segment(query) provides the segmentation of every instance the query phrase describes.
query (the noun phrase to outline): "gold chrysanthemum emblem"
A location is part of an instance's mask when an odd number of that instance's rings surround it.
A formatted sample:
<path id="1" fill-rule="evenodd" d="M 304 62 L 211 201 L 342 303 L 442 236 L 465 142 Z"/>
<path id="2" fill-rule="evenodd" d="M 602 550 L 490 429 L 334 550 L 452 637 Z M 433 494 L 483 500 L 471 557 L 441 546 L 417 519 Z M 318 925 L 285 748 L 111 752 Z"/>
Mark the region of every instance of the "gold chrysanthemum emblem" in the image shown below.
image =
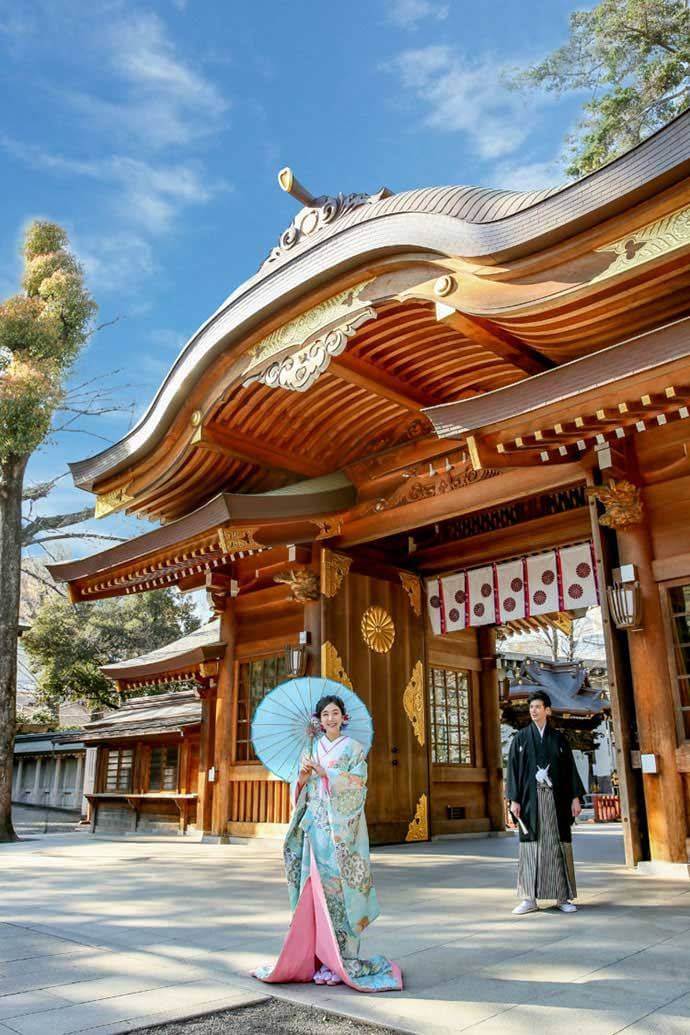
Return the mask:
<path id="1" fill-rule="evenodd" d="M 384 608 L 379 606 L 371 606 L 363 613 L 361 625 L 362 633 L 365 643 L 373 650 L 379 653 L 387 653 L 391 648 L 395 638 L 395 628 L 392 618 Z"/>

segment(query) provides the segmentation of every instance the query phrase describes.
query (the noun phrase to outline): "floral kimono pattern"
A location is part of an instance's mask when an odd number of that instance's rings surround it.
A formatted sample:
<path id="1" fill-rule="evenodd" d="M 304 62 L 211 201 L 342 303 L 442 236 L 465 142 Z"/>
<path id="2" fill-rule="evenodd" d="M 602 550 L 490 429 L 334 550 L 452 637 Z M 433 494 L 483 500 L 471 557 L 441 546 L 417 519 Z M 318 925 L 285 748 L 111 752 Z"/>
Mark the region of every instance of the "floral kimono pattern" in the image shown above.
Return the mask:
<path id="1" fill-rule="evenodd" d="M 367 765 L 361 745 L 345 735 L 331 744 L 324 735 L 314 746 L 313 757 L 326 769 L 326 778 L 313 777 L 301 788 L 293 787 L 294 810 L 284 845 L 284 860 L 293 919 L 279 959 L 275 965 L 258 968 L 253 975 L 266 982 L 311 981 L 320 961 L 351 987 L 361 991 L 376 992 L 403 988 L 399 966 L 380 955 L 364 960 L 359 955 L 361 933 L 380 913 L 370 869 L 368 835 L 364 810 L 366 795 Z"/>

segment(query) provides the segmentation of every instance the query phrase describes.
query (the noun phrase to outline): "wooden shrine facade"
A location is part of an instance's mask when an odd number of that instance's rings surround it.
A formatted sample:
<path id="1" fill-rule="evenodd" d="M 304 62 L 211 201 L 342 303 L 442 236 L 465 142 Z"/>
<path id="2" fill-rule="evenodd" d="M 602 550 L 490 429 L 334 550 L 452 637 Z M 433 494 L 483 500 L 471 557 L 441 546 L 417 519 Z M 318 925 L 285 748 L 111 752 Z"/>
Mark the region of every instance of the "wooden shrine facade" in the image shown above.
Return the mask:
<path id="1" fill-rule="evenodd" d="M 369 818 L 374 840 L 396 842 L 442 834 L 503 829 L 503 804 L 495 652 L 496 622 L 468 620 L 462 627 L 438 632 L 427 619 L 426 581 L 589 542 L 602 603 L 620 565 L 633 565 L 642 629 L 620 633 L 604 611 L 628 861 L 686 866 L 690 786 L 689 673 L 690 555 L 684 542 L 690 491 L 690 115 L 683 116 L 616 162 L 566 188 L 529 194 L 458 187 L 312 198 L 299 187 L 303 208 L 254 276 L 239 287 L 189 341 L 142 421 L 121 442 L 71 468 L 77 484 L 96 495 L 99 514 L 122 510 L 163 521 L 159 529 L 91 557 L 52 567 L 76 601 L 178 585 L 182 590 L 206 587 L 219 624 L 217 674 L 203 686 L 197 823 L 214 834 L 278 832 L 287 817 L 285 793 L 252 758 L 246 729 L 261 693 L 295 666 L 338 679 L 360 692 L 373 712 L 377 739 L 370 760 Z M 521 622 L 553 620 L 536 608 L 521 615 Z M 573 605 L 559 598 L 553 607 L 562 622 Z"/>

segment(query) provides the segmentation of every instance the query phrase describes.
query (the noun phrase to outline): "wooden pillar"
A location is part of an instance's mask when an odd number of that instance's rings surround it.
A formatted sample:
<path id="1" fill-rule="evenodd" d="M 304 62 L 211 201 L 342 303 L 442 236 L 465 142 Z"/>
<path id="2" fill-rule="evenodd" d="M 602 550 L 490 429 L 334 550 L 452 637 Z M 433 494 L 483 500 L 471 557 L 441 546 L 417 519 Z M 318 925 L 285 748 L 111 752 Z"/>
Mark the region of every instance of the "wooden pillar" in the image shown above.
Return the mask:
<path id="1" fill-rule="evenodd" d="M 325 598 L 320 594 L 318 599 L 305 602 L 304 611 L 304 629 L 309 635 L 309 642 L 306 648 L 307 660 L 306 673 L 311 676 L 321 676 L 322 613 Z M 312 564 L 316 573 L 320 574 L 321 554 L 323 547 L 321 543 L 313 543 L 312 548 Z"/>
<path id="2" fill-rule="evenodd" d="M 604 530 L 599 524 L 596 500 L 589 499 L 592 540 L 597 566 L 608 677 L 608 687 L 615 747 L 616 769 L 618 776 L 626 865 L 633 867 L 639 862 L 650 858 L 643 790 L 640 772 L 632 768 L 632 750 L 638 747 L 638 739 L 631 673 L 626 652 L 627 645 L 625 635 L 614 627 L 609 614 L 605 588 L 612 580 L 611 570 L 618 563 L 616 543 L 610 529 Z"/>
<path id="3" fill-rule="evenodd" d="M 616 529 L 621 564 L 635 564 L 640 585 L 642 600 L 642 630 L 628 632 L 628 638 L 641 752 L 657 755 L 658 773 L 642 773 L 649 832 L 650 854 L 653 861 L 687 863 L 686 821 L 682 780 L 676 761 L 677 736 L 675 706 L 668 665 L 664 624 L 659 592 L 652 570 L 652 548 L 647 520 L 644 514 L 640 523 Z"/>
<path id="4" fill-rule="evenodd" d="M 202 700 L 202 715 L 200 731 L 200 741 L 197 790 L 198 795 L 197 804 L 197 829 L 203 833 L 211 833 L 213 828 L 213 800 L 215 783 L 209 780 L 209 771 L 214 767 L 215 741 L 215 721 L 217 688 L 213 687 Z"/>
<path id="5" fill-rule="evenodd" d="M 499 693 L 496 652 L 496 631 L 494 626 L 483 626 L 478 629 L 478 648 L 482 666 L 480 680 L 481 709 L 484 755 L 488 778 L 487 789 L 487 810 L 492 830 L 505 830 L 504 793 L 501 742 Z"/>
<path id="6" fill-rule="evenodd" d="M 228 593 L 226 597 L 225 608 L 221 616 L 221 639 L 226 645 L 225 655 L 219 673 L 215 707 L 214 755 L 215 779 L 212 812 L 212 833 L 217 836 L 226 836 L 230 812 L 230 771 L 232 763 L 233 707 L 236 628 L 235 601 Z"/>

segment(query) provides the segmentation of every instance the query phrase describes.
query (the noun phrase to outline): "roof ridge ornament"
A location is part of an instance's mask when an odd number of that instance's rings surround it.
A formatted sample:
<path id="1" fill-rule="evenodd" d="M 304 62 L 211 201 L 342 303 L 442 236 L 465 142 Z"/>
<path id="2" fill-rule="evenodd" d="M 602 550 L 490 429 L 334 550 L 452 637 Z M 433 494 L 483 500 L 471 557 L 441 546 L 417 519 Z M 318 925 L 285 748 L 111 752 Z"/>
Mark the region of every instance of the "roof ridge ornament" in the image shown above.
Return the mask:
<path id="1" fill-rule="evenodd" d="M 371 204 L 389 197 L 393 193 L 384 186 L 375 194 L 359 193 L 314 196 L 295 176 L 290 167 L 285 167 L 277 174 L 280 187 L 303 205 L 291 224 L 281 235 L 277 244 L 262 263 L 263 267 L 280 259 L 305 238 L 312 236 L 348 212 L 361 206 Z"/>

